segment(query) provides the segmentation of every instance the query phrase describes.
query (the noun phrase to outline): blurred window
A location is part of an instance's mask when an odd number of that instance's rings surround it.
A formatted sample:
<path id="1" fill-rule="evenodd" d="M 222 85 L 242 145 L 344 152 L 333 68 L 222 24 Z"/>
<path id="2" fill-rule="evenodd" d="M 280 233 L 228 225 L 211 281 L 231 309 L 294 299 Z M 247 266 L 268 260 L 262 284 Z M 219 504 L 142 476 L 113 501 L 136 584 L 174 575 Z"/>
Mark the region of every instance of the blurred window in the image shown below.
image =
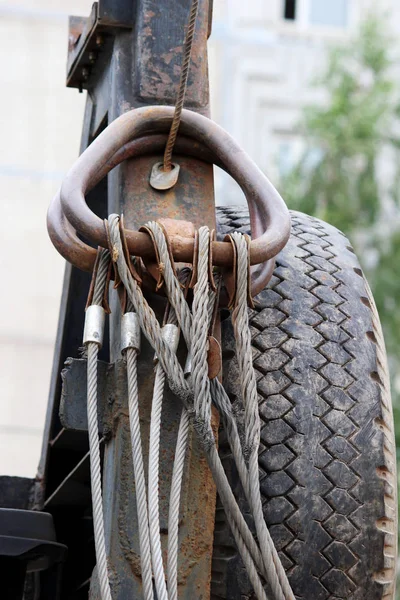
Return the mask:
<path id="1" fill-rule="evenodd" d="M 284 5 L 284 18 L 287 20 L 295 20 L 296 18 L 296 0 L 285 0 Z"/>
<path id="2" fill-rule="evenodd" d="M 323 152 L 322 148 L 317 147 L 313 147 L 308 149 L 305 155 L 304 160 L 304 168 L 306 172 L 310 172 L 316 168 L 322 160 L 324 156 L 324 152 Z"/>
<path id="3" fill-rule="evenodd" d="M 310 24 L 337 27 L 344 27 L 347 25 L 348 13 L 348 0 L 310 0 L 309 19 Z"/>
<path id="4" fill-rule="evenodd" d="M 294 165 L 293 146 L 290 142 L 284 141 L 279 144 L 278 149 L 278 156 L 277 158 L 279 175 L 282 177 L 287 175 L 292 169 Z"/>
<path id="5" fill-rule="evenodd" d="M 301 166 L 303 173 L 311 173 L 321 162 L 324 157 L 324 153 L 322 148 L 314 146 L 315 147 L 305 148 L 304 142 L 301 138 L 292 136 L 288 139 L 284 139 L 278 142 L 277 165 L 279 176 L 284 177 L 288 175 L 296 166 Z"/>

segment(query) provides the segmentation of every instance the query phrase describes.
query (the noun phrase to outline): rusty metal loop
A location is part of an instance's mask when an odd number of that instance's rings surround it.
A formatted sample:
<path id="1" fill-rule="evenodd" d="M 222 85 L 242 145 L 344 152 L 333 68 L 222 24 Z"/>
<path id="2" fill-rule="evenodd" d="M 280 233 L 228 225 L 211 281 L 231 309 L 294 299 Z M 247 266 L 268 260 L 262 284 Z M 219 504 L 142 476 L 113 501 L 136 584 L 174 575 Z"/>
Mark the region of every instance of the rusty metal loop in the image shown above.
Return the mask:
<path id="1" fill-rule="evenodd" d="M 75 230 L 67 220 L 62 209 L 59 190 L 51 202 L 47 214 L 47 227 L 50 239 L 57 250 L 64 258 L 74 266 L 80 269 L 92 273 L 97 254 L 95 248 L 84 243 L 77 235 Z M 167 134 L 145 136 L 129 142 L 119 149 L 106 164 L 104 168 L 98 172 L 91 187 L 95 187 L 108 172 L 125 160 L 162 151 L 165 147 L 167 140 Z M 175 145 L 175 150 L 178 154 L 195 157 L 206 162 L 220 165 L 215 156 L 201 144 L 183 136 L 179 136 Z"/>
<path id="2" fill-rule="evenodd" d="M 96 253 L 95 249 L 83 242 L 77 235 L 75 231 L 66 218 L 62 210 L 59 191 L 51 203 L 48 211 L 47 220 L 48 232 L 53 244 L 61 255 L 73 265 L 85 271 L 92 272 L 95 263 Z M 160 151 L 165 147 L 167 135 L 163 134 L 144 137 L 129 143 L 119 150 L 108 163 L 112 168 L 124 160 Z M 216 164 L 216 159 L 201 145 L 187 138 L 178 137 L 175 147 L 177 154 L 192 156 L 211 163 Z M 265 286 L 272 274 L 274 267 L 274 260 L 270 260 L 253 268 L 251 292 L 253 296 L 257 295 Z M 227 306 L 229 302 L 227 290 L 223 288 L 220 294 L 220 306 Z M 155 291 L 154 279 L 146 277 L 146 288 Z M 99 171 L 94 186 L 103 178 L 103 171 Z M 212 253 L 212 241 L 210 250 Z"/>
<path id="3" fill-rule="evenodd" d="M 178 138 L 176 151 L 216 164 L 224 169 L 236 179 L 247 197 L 251 222 L 252 236 L 259 238 L 252 241 L 252 263 L 275 256 L 286 243 L 290 228 L 290 218 L 284 202 L 268 180 L 225 131 L 203 116 L 184 110 L 181 129 L 184 134 Z M 84 194 L 97 184 L 111 169 L 127 158 L 157 152 L 164 147 L 166 136 L 158 134 L 147 135 L 155 131 L 167 131 L 173 109 L 166 106 L 134 110 L 124 115 L 110 125 L 81 156 L 69 173 L 63 186 L 64 204 L 68 217 L 85 236 L 97 243 L 106 244 L 104 229 L 101 220 L 92 213 L 85 203 Z M 77 267 L 90 271 L 93 267 L 96 251 L 78 238 L 60 206 L 60 196 L 56 195 L 48 211 L 48 227 L 50 236 L 58 251 Z M 131 254 L 151 255 L 152 249 L 145 233 L 128 231 L 126 231 Z M 252 269 L 252 295 L 256 294 L 264 287 L 273 267 L 273 261 L 268 261 Z M 175 260 L 191 262 L 193 241 L 176 236 L 171 240 Z M 226 242 L 213 242 L 214 264 L 229 265 L 232 251 Z M 104 139 L 104 134 L 112 127 L 111 140 Z M 130 141 L 133 130 L 143 136 Z M 131 127 L 128 135 L 120 131 L 126 129 L 126 119 Z M 237 177 L 238 162 L 241 169 Z M 76 187 L 77 179 L 82 188 Z M 72 194 L 72 204 L 68 195 Z"/>
<path id="4" fill-rule="evenodd" d="M 51 202 L 47 214 L 47 227 L 50 239 L 57 250 L 68 262 L 82 270 L 92 273 L 95 263 L 97 253 L 95 249 L 85 243 L 77 236 L 76 232 L 64 215 L 61 204 L 60 192 L 58 192 Z"/>
<path id="5" fill-rule="evenodd" d="M 224 167 L 235 179 L 241 187 L 246 197 L 249 207 L 253 238 L 251 245 L 251 264 L 259 264 L 275 256 L 287 241 L 290 231 L 290 217 L 284 202 L 274 187 L 248 156 L 224 130 L 207 118 L 187 110 L 183 110 L 181 123 L 182 133 L 201 142 L 217 156 Z M 133 138 L 155 132 L 162 132 L 168 130 L 173 114 L 173 108 L 169 107 L 156 106 L 137 109 L 127 112 L 111 123 L 93 142 L 77 160 L 65 178 L 61 188 L 61 201 L 65 215 L 70 223 L 82 234 L 95 244 L 105 246 L 106 238 L 102 220 L 91 211 L 85 201 L 85 194 L 92 186 L 97 174 L 121 147 Z M 136 231 L 127 230 L 126 235 L 129 249 L 132 255 L 144 256 L 152 254 L 154 250 L 147 235 Z M 193 240 L 180 239 L 178 244 L 171 240 L 175 260 L 182 262 L 190 262 L 193 248 Z M 221 266 L 229 266 L 232 256 L 231 246 L 223 242 L 214 242 L 214 264 Z"/>

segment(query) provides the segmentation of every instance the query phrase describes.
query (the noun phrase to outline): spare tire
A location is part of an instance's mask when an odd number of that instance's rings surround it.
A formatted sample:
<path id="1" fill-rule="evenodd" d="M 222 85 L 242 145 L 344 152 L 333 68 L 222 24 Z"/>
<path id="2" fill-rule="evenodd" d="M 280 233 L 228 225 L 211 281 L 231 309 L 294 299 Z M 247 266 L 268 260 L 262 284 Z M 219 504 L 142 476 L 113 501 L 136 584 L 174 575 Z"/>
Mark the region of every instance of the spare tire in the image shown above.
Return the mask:
<path id="1" fill-rule="evenodd" d="M 265 518 L 296 597 L 305 600 L 390 600 L 394 599 L 397 538 L 396 466 L 392 410 L 385 349 L 379 319 L 371 293 L 354 252 L 346 237 L 335 228 L 313 217 L 293 212 L 291 238 L 277 258 L 274 274 L 268 285 L 255 299 L 255 309 L 250 311 L 254 360 L 259 392 L 259 410 L 262 423 L 259 462 L 260 483 Z M 221 506 L 217 503 L 212 578 L 212 599 L 235 600 L 254 597 Z M 227 310 L 222 325 L 224 384 L 240 415 L 240 394 L 230 317 Z M 233 230 L 249 232 L 248 210 L 241 207 L 218 208 L 218 228 L 220 237 Z M 248 511 L 226 439 L 220 432 L 220 453 L 236 496 L 244 512 Z"/>

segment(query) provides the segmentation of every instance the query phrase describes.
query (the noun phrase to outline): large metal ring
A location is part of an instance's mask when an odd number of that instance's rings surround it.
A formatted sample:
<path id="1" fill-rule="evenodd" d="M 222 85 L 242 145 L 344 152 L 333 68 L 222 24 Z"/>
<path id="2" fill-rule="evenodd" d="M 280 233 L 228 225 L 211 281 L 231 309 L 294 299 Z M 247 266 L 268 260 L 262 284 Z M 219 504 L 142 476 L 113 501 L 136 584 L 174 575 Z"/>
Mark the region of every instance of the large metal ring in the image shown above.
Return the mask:
<path id="1" fill-rule="evenodd" d="M 97 254 L 96 249 L 86 244 L 77 236 L 76 232 L 64 215 L 60 197 L 60 190 L 50 203 L 47 215 L 47 227 L 50 239 L 57 250 L 67 261 L 77 268 L 92 273 Z M 145 136 L 129 142 L 116 152 L 103 169 L 98 172 L 90 188 L 98 184 L 108 172 L 125 160 L 164 151 L 168 136 L 167 134 Z M 175 144 L 175 150 L 178 155 L 192 156 L 213 164 L 218 164 L 217 159 L 206 148 L 187 137 L 179 136 Z"/>
<path id="2" fill-rule="evenodd" d="M 147 135 L 169 130 L 173 109 L 169 107 L 153 107 L 134 110 L 124 114 L 111 124 L 87 149 L 76 162 L 64 181 L 61 192 L 62 211 L 58 195 L 53 201 L 49 210 L 48 221 L 49 232 L 53 242 L 62 255 L 78 267 L 89 271 L 94 261 L 95 251 L 80 240 L 74 233 L 69 221 L 86 237 L 97 245 L 106 246 L 107 242 L 102 221 L 87 207 L 84 196 L 99 180 L 124 159 L 162 150 L 165 142 L 165 135 Z M 209 119 L 190 111 L 183 111 L 181 130 L 190 140 L 184 137 L 178 138 L 177 150 L 217 164 L 233 176 L 242 188 L 248 201 L 253 240 L 251 246 L 251 264 L 265 263 L 252 271 L 252 295 L 256 294 L 263 288 L 271 270 L 271 264 L 264 264 L 275 256 L 285 244 L 290 232 L 290 218 L 285 203 L 269 181 L 229 135 Z M 134 255 L 150 256 L 154 250 L 147 235 L 143 233 L 127 230 L 126 235 L 130 251 Z M 175 261 L 190 262 L 193 255 L 193 241 L 176 236 L 170 239 Z M 213 242 L 213 263 L 222 266 L 229 266 L 232 260 L 232 249 L 229 243 Z"/>

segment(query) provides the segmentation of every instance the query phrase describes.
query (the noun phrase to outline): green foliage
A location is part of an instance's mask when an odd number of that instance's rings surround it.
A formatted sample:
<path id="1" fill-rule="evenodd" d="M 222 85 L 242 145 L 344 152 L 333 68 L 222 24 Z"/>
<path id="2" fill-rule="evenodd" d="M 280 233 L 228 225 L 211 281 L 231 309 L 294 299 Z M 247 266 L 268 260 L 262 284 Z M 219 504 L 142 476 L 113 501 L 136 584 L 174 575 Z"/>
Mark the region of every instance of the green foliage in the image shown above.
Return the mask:
<path id="1" fill-rule="evenodd" d="M 397 87 L 390 77 L 391 60 L 389 50 L 390 41 L 385 33 L 383 22 L 372 16 L 363 23 L 358 38 L 347 44 L 329 50 L 326 70 L 314 84 L 324 90 L 327 100 L 322 106 L 306 107 L 301 129 L 306 142 L 306 149 L 299 162 L 283 180 L 284 193 L 289 205 L 296 209 L 305 210 L 335 224 L 348 234 L 354 227 L 365 228 L 375 223 L 380 210 L 379 186 L 377 180 L 376 163 L 383 146 L 388 143 L 394 146 L 399 143 L 398 139 L 391 140 L 393 120 L 397 118 Z M 317 148 L 321 158 L 310 168 L 310 153 Z"/>
<path id="2" fill-rule="evenodd" d="M 399 364 L 400 312 L 400 278 L 396 268 L 400 263 L 400 233 L 395 223 L 400 224 L 399 193 L 400 189 L 400 168 L 396 166 L 390 184 L 386 186 L 385 211 L 383 205 L 382 183 L 378 174 L 378 164 L 383 151 L 388 152 L 394 165 L 400 165 L 400 137 L 393 132 L 399 131 L 400 105 L 399 87 L 391 72 L 393 51 L 393 41 L 387 33 L 387 23 L 375 15 L 370 15 L 363 23 L 355 39 L 328 51 L 326 69 L 312 85 L 324 89 L 325 103 L 305 108 L 299 132 L 305 141 L 305 149 L 298 163 L 283 178 L 281 185 L 283 196 L 291 208 L 315 215 L 335 225 L 350 237 L 370 281 L 381 317 L 393 376 Z M 399 377 L 396 385 L 392 388 L 399 407 Z M 314 156 L 318 150 L 319 160 L 311 162 L 310 157 Z M 400 420 L 397 420 L 398 439 L 400 442 Z"/>

